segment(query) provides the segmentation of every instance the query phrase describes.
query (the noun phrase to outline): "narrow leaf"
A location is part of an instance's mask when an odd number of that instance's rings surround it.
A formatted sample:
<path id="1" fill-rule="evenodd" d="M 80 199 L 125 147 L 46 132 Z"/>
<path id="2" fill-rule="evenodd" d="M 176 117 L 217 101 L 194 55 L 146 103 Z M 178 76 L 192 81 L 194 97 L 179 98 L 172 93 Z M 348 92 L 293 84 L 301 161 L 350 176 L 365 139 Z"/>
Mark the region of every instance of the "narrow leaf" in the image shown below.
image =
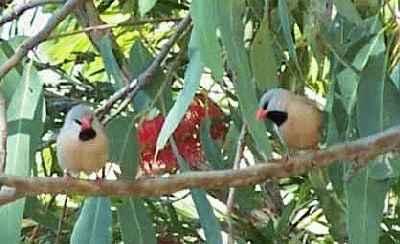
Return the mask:
<path id="1" fill-rule="evenodd" d="M 115 89 L 117 89 L 123 86 L 124 84 L 123 80 L 123 76 L 113 51 L 112 41 L 110 37 L 106 35 L 105 34 L 98 42 L 100 54 L 101 54 L 107 74 L 109 78 Z"/>
<path id="2" fill-rule="evenodd" d="M 136 134 L 136 130 L 134 124 L 133 117 L 131 116 L 129 117 L 122 117 L 114 119 L 108 124 L 107 129 L 107 134 L 113 136 L 110 136 L 110 145 L 111 159 L 115 162 L 119 162 L 121 169 L 121 174 L 123 178 L 129 178 L 134 179 L 136 175 L 139 160 L 138 155 L 138 147 Z"/>
<path id="3" fill-rule="evenodd" d="M 191 1 L 191 14 L 193 21 L 194 27 L 198 33 L 199 37 L 199 48 L 201 59 L 205 66 L 211 69 L 213 76 L 216 80 L 221 80 L 224 72 L 223 67 L 221 47 L 218 42 L 217 35 L 217 18 L 215 8 L 215 0 L 203 0 L 199 1 Z"/>
<path id="4" fill-rule="evenodd" d="M 379 170 L 387 170 L 387 165 L 378 158 L 370 162 L 368 167 L 362 170 L 345 185 L 348 210 L 347 213 L 347 226 L 349 234 L 350 243 L 360 243 L 373 244 L 378 243 L 380 232 L 380 225 L 386 192 L 390 189 L 390 180 L 377 180 L 373 178 L 374 171 Z M 357 112 L 358 129 L 361 137 L 366 136 L 383 130 L 383 99 L 385 72 L 386 69 L 384 52 L 380 53 L 382 54 L 371 57 L 361 75 L 358 93 Z"/>
<path id="5" fill-rule="evenodd" d="M 139 10 L 141 16 L 143 16 L 153 8 L 157 2 L 157 0 L 138 0 Z"/>
<path id="6" fill-rule="evenodd" d="M 359 24 L 362 20 L 360 15 L 354 5 L 352 1 L 348 0 L 334 0 L 334 3 L 336 7 L 338 12 L 346 18 L 347 20 L 356 24 Z"/>
<path id="7" fill-rule="evenodd" d="M 152 224 L 152 220 L 149 215 L 145 206 L 143 200 L 139 199 L 128 198 L 123 200 L 123 204 L 118 207 L 118 217 L 120 222 L 122 234 L 122 238 L 125 244 L 155 244 L 157 243 L 155 230 Z"/>
<path id="8" fill-rule="evenodd" d="M 222 244 L 221 227 L 214 213 L 211 205 L 207 198 L 207 194 L 206 191 L 199 189 L 191 189 L 190 191 L 197 211 L 199 215 L 201 227 L 203 228 L 206 239 L 206 243 L 215 244 Z M 173 148 L 174 153 L 177 157 L 178 163 L 182 171 L 190 171 L 190 168 L 188 164 L 181 156 L 177 150 L 177 148 Z"/>
<path id="9" fill-rule="evenodd" d="M 240 17 L 244 7 L 242 1 L 231 0 L 217 1 L 217 8 L 219 19 L 219 27 L 223 44 L 224 44 L 227 53 L 228 63 L 236 75 L 234 85 L 239 98 L 239 106 L 244 119 L 249 128 L 250 133 L 257 146 L 257 150 L 266 158 L 270 154 L 271 148 L 266 133 L 265 125 L 256 120 L 255 115 L 258 103 L 254 84 L 252 81 L 252 77 L 249 58 L 244 47 L 243 34 L 244 27 L 241 23 L 241 19 Z"/>
<path id="10" fill-rule="evenodd" d="M 106 243 L 112 243 L 112 221 L 111 202 L 109 198 L 101 197 L 90 197 L 85 200 L 83 208 L 77 221 L 74 226 L 71 236 L 71 244 L 80 244 L 85 243 L 89 244 Z"/>
<path id="11" fill-rule="evenodd" d="M 6 174 L 20 176 L 28 176 L 31 165 L 35 159 L 35 150 L 40 140 L 43 127 L 44 118 L 43 85 L 36 71 L 30 62 L 25 68 L 22 80 L 16 80 L 13 82 L 17 83 L 16 89 L 11 98 L 7 111 L 8 132 L 7 145 L 7 162 L 5 172 Z M 0 221 L 2 228 L 0 228 L 0 238 L 5 243 L 20 243 L 20 235 L 25 199 L 21 199 L 0 208 Z"/>
<path id="12" fill-rule="evenodd" d="M 203 64 L 201 61 L 199 49 L 199 40 L 198 33 L 193 29 L 191 39 L 189 45 L 189 55 L 190 61 L 188 65 L 186 70 L 184 79 L 185 83 L 183 88 L 179 94 L 174 105 L 168 113 L 164 123 L 157 139 L 156 146 L 157 150 L 161 150 L 165 145 L 170 137 L 177 127 L 179 123 L 185 114 L 189 106 L 192 101 L 196 91 L 200 84 L 200 80 L 203 68 Z"/>
<path id="13" fill-rule="evenodd" d="M 207 198 L 207 194 L 204 190 L 198 189 L 191 189 L 191 194 L 200 218 L 200 223 L 204 231 L 206 239 L 206 243 L 213 244 L 222 244 L 221 227 L 214 214 L 213 209 Z"/>
<path id="14" fill-rule="evenodd" d="M 253 74 L 255 80 L 257 84 L 259 89 L 263 90 L 278 86 L 277 85 L 277 64 L 275 55 L 273 49 L 273 45 L 272 34 L 269 29 L 268 24 L 267 18 L 264 18 L 252 44 L 251 51 L 251 62 Z"/>

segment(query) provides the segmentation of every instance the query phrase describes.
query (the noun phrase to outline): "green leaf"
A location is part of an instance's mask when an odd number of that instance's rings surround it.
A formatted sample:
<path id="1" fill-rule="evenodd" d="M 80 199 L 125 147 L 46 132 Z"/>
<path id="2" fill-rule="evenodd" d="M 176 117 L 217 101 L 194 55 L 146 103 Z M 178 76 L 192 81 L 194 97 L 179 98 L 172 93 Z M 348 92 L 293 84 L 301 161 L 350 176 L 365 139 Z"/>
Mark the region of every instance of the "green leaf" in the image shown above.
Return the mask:
<path id="1" fill-rule="evenodd" d="M 44 118 L 43 84 L 31 62 L 24 69 L 23 79 L 14 81 L 17 85 L 8 107 L 7 112 L 8 131 L 7 146 L 7 161 L 5 173 L 9 175 L 24 176 L 28 176 L 30 171 L 31 165 L 35 160 L 35 150 L 40 141 L 43 128 Z M 2 227 L 0 230 L 0 238 L 5 243 L 20 243 L 20 235 L 25 199 L 21 199 L 7 205 L 0 207 L 0 223 Z"/>
<path id="2" fill-rule="evenodd" d="M 123 80 L 123 75 L 120 69 L 119 65 L 113 52 L 113 47 L 111 38 L 107 35 L 105 35 L 100 39 L 98 40 L 97 45 L 99 46 L 99 50 L 103 60 L 105 68 L 111 83 L 112 83 L 115 89 L 121 88 L 124 84 Z"/>
<path id="3" fill-rule="evenodd" d="M 390 189 L 390 180 L 378 180 L 374 179 L 374 171 L 387 170 L 388 165 L 384 163 L 378 158 L 370 162 L 368 167 L 363 169 L 350 179 L 352 181 L 345 183 L 347 206 L 348 206 L 347 217 L 347 224 L 350 241 L 350 243 L 358 243 L 373 244 L 378 243 L 380 232 L 380 225 L 386 192 Z M 357 119 L 360 136 L 366 136 L 383 130 L 383 98 L 385 74 L 386 67 L 385 62 L 385 55 L 383 53 L 371 57 L 361 75 L 358 94 L 357 111 Z"/>
<path id="4" fill-rule="evenodd" d="M 152 82 L 144 87 L 144 89 L 140 90 L 136 95 L 133 100 L 133 106 L 136 112 L 139 112 L 147 109 L 151 105 L 153 101 L 153 97 L 155 97 L 162 84 L 165 80 L 163 73 L 158 70 L 153 77 Z M 154 58 L 150 52 L 143 44 L 139 39 L 133 45 L 129 53 L 129 69 L 134 78 L 138 76 L 150 65 Z"/>
<path id="5" fill-rule="evenodd" d="M 387 128 L 400 124 L 400 92 L 397 88 L 393 83 L 394 82 L 386 81 L 384 87 L 383 108 L 384 106 L 383 123 L 384 128 Z M 396 72 L 398 71 L 393 71 Z"/>
<path id="6" fill-rule="evenodd" d="M 283 210 L 283 211 L 278 221 L 277 220 L 276 230 L 276 234 L 279 235 L 283 235 L 287 234 L 284 232 L 287 231 L 289 229 L 290 221 L 296 206 L 296 201 L 291 201 Z"/>
<path id="7" fill-rule="evenodd" d="M 347 19 L 347 20 L 356 24 L 359 24 L 362 20 L 361 16 L 360 15 L 354 5 L 352 1 L 348 0 L 334 0 L 334 3 L 338 12 Z"/>
<path id="8" fill-rule="evenodd" d="M 218 42 L 217 33 L 217 13 L 215 7 L 215 0 L 203 0 L 199 1 L 192 1 L 191 4 L 191 9 L 190 9 L 194 27 L 194 31 L 199 33 L 199 48 L 201 59 L 205 66 L 211 69 L 213 76 L 215 80 L 221 80 L 223 76 L 224 71 L 223 66 L 221 47 Z"/>
<path id="9" fill-rule="evenodd" d="M 157 243 L 155 230 L 152 224 L 152 220 L 149 215 L 145 206 L 143 200 L 139 199 L 129 198 L 128 199 L 124 199 L 122 204 L 118 208 L 118 218 L 120 222 L 121 229 L 122 235 L 122 240 L 127 244 L 155 244 Z"/>
<path id="10" fill-rule="evenodd" d="M 222 244 L 221 227 L 214 213 L 211 205 L 207 198 L 207 194 L 204 190 L 195 188 L 197 189 L 190 189 L 191 195 L 193 199 L 194 203 L 200 219 L 200 224 L 204 231 L 204 234 L 206 239 L 206 243 L 215 244 Z M 190 171 L 190 167 L 183 157 L 173 147 L 174 154 L 177 155 L 177 159 L 180 170 L 184 172 L 186 171 Z"/>
<path id="11" fill-rule="evenodd" d="M 222 244 L 221 227 L 213 211 L 213 209 L 209 202 L 207 198 L 207 194 L 204 190 L 198 189 L 191 189 L 191 194 L 197 210 L 200 219 L 200 223 L 204 231 L 206 239 L 206 243 L 213 244 Z"/>
<path id="12" fill-rule="evenodd" d="M 281 23 L 282 30 L 288 47 L 290 56 L 295 59 L 297 59 L 296 49 L 292 35 L 291 26 L 289 15 L 289 12 L 286 0 L 280 0 L 278 3 L 278 10 Z"/>
<path id="13" fill-rule="evenodd" d="M 121 177 L 126 178 L 134 179 L 137 171 L 139 159 L 137 138 L 136 135 L 136 130 L 134 124 L 134 119 L 132 115 L 128 117 L 120 117 L 112 120 L 107 126 L 107 133 L 110 139 L 110 144 L 111 160 L 120 164 L 121 170 Z"/>
<path id="14" fill-rule="evenodd" d="M 346 241 L 347 237 L 346 226 L 346 220 L 345 209 L 342 203 L 339 199 L 335 191 L 328 190 L 328 186 L 329 182 L 326 173 L 325 169 L 316 169 L 309 172 L 309 179 L 311 184 L 314 191 L 317 196 L 319 203 L 329 224 L 329 231 L 336 241 L 342 242 Z"/>
<path id="15" fill-rule="evenodd" d="M 263 90 L 268 89 L 273 87 L 277 87 L 277 71 L 278 69 L 275 54 L 273 48 L 273 43 L 272 34 L 268 26 L 268 22 L 267 18 L 264 18 L 251 46 L 251 50 L 250 54 L 251 60 L 251 64 L 254 78 L 257 84 L 259 89 Z"/>
<path id="16" fill-rule="evenodd" d="M 103 197 L 90 197 L 85 200 L 83 208 L 76 223 L 75 224 L 71 236 L 70 244 L 80 244 L 85 243 L 89 244 L 108 243 L 112 243 L 112 221 L 111 202 L 109 198 Z"/>
<path id="17" fill-rule="evenodd" d="M 267 158 L 271 151 L 271 148 L 265 131 L 266 131 L 265 125 L 256 120 L 255 115 L 258 103 L 251 72 L 249 59 L 244 47 L 243 34 L 243 30 L 244 28 L 241 22 L 241 14 L 244 8 L 242 1 L 231 0 L 217 1 L 217 8 L 219 20 L 219 28 L 221 35 L 222 41 L 227 53 L 228 64 L 236 75 L 234 85 L 239 98 L 239 104 L 243 118 L 248 126 L 251 135 L 256 144 L 257 149 L 264 158 Z"/>
<path id="18" fill-rule="evenodd" d="M 213 169 L 222 169 L 224 168 L 223 161 L 224 163 L 222 152 L 221 154 L 221 149 L 211 137 L 210 132 L 211 122 L 209 118 L 207 118 L 201 123 L 200 128 L 200 137 L 201 147 L 204 152 L 207 159 L 210 163 L 211 164 Z"/>
<path id="19" fill-rule="evenodd" d="M 354 68 L 355 66 L 358 70 L 362 70 L 364 68 L 368 61 L 370 56 L 378 55 L 379 53 L 384 52 L 385 48 L 384 33 L 383 31 L 379 31 L 366 45 L 359 50 L 353 62 Z M 377 16 L 376 18 L 376 22 L 379 23 L 379 20 Z M 380 28 L 380 23 L 379 26 Z"/>
<path id="20" fill-rule="evenodd" d="M 400 90 L 400 63 L 396 65 L 393 69 L 392 73 L 390 75 L 391 80 L 392 78 L 393 83 L 396 87 L 396 88 Z"/>
<path id="21" fill-rule="evenodd" d="M 193 29 L 191 39 L 189 45 L 189 55 L 190 61 L 188 65 L 185 73 L 184 82 L 184 86 L 177 98 L 175 103 L 169 112 L 167 116 L 157 139 L 156 145 L 157 151 L 163 149 L 167 142 L 169 138 L 175 130 L 186 112 L 195 95 L 195 93 L 200 83 L 200 79 L 202 72 L 203 68 L 203 64 L 201 61 L 199 49 L 199 40 L 198 33 Z"/>
<path id="22" fill-rule="evenodd" d="M 153 8 L 157 2 L 157 0 L 138 0 L 139 10 L 141 16 L 143 16 Z"/>
<path id="23" fill-rule="evenodd" d="M 3 76 L 0 86 L 0 89 L 6 101 L 10 101 L 11 98 L 19 83 L 19 82 L 22 78 L 22 72 L 19 72 L 19 69 L 11 69 L 7 74 L 4 78 Z M 8 42 L 3 40 L 4 41 L 0 41 L 1 45 L 0 48 L 0 61 L 1 63 L 5 63 L 8 58 L 13 54 L 13 52 L 12 48 Z"/>

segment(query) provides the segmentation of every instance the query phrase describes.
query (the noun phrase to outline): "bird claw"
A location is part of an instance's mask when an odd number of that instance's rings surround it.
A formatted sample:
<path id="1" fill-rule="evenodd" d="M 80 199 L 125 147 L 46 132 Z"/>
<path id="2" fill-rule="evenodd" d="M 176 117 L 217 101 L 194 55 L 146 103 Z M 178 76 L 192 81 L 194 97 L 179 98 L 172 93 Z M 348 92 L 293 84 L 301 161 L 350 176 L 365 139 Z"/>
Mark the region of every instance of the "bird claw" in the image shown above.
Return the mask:
<path id="1" fill-rule="evenodd" d="M 99 177 L 96 173 L 96 179 L 95 180 L 96 184 L 100 184 L 104 181 L 104 177 L 100 176 Z"/>
<path id="2" fill-rule="evenodd" d="M 69 180 L 71 180 L 73 178 L 67 169 L 65 169 L 63 173 L 63 175 L 64 179 Z"/>

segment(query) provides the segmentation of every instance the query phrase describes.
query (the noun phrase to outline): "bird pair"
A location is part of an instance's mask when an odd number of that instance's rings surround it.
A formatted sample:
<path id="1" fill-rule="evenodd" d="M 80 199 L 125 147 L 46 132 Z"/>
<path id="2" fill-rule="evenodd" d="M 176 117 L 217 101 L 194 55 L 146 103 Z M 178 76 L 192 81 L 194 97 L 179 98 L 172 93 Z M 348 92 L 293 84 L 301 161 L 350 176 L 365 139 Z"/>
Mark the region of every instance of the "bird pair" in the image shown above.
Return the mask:
<path id="1" fill-rule="evenodd" d="M 96 172 L 104 166 L 108 157 L 108 140 L 103 126 L 89 107 L 85 105 L 76 105 L 67 114 L 64 124 L 57 138 L 57 150 L 58 162 L 65 173 L 78 173 L 82 171 L 87 173 Z M 269 119 L 279 128 L 279 132 L 284 141 L 289 149 L 309 149 L 316 148 L 320 139 L 321 125 L 321 112 L 314 102 L 302 96 L 297 95 L 287 90 L 279 88 L 275 88 L 268 91 L 261 97 L 256 115 L 257 119 L 262 120 Z"/>

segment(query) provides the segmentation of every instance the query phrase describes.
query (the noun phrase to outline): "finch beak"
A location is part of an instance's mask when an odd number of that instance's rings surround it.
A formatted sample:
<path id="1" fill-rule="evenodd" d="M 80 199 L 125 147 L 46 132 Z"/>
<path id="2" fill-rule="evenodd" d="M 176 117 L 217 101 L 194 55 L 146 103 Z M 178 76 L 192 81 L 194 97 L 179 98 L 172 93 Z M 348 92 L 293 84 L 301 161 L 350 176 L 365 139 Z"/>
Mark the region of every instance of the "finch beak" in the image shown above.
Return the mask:
<path id="1" fill-rule="evenodd" d="M 87 117 L 83 117 L 81 120 L 81 126 L 82 130 L 89 129 L 93 128 L 92 127 L 92 123 L 93 119 L 91 116 L 86 116 Z"/>
<path id="2" fill-rule="evenodd" d="M 263 109 L 258 109 L 256 112 L 256 116 L 257 120 L 265 120 L 267 116 L 268 111 Z"/>

